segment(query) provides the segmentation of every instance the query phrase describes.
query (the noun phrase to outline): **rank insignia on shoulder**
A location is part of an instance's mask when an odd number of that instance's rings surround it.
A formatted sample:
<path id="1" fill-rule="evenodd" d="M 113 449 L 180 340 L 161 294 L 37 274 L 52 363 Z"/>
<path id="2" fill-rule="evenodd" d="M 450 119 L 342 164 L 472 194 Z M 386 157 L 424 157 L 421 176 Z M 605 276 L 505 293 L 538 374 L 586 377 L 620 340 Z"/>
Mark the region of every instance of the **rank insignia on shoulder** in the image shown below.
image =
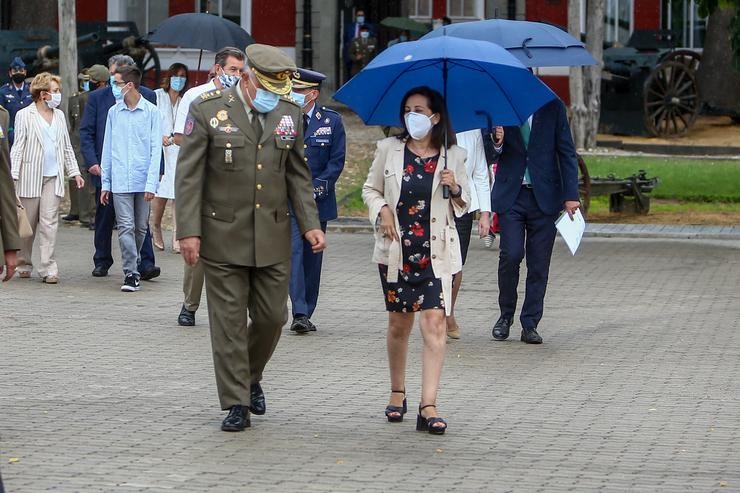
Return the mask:
<path id="1" fill-rule="evenodd" d="M 214 91 L 209 91 L 201 94 L 200 97 L 202 101 L 218 97 L 222 94 L 220 90 L 216 90 Z"/>

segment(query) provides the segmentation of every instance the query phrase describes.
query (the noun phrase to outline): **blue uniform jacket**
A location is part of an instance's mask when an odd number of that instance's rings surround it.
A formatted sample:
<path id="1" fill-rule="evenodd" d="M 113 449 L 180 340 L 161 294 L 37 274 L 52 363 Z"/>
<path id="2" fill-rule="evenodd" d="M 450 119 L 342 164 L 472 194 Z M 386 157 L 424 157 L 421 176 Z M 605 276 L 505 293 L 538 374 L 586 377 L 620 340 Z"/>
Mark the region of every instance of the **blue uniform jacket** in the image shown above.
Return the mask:
<path id="1" fill-rule="evenodd" d="M 316 106 L 309 120 L 308 126 L 304 131 L 304 148 L 306 161 L 312 172 L 316 201 L 320 221 L 324 222 L 338 218 L 335 189 L 335 185 L 345 165 L 346 137 L 341 115 L 331 109 Z"/>
<path id="2" fill-rule="evenodd" d="M 521 189 L 525 166 L 529 169 L 534 195 L 539 208 L 546 214 L 556 214 L 562 211 L 564 200 L 579 200 L 578 185 L 578 168 L 575 148 L 573 143 L 564 105 L 561 100 L 556 98 L 539 109 L 533 116 L 529 145 L 525 147 L 520 128 L 516 126 L 504 126 L 504 141 L 497 167 L 492 197 L 494 211 L 498 213 L 507 212 L 513 205 Z"/>
<path id="3" fill-rule="evenodd" d="M 109 109 L 116 103 L 111 88 L 107 87 L 97 89 L 89 94 L 88 100 L 80 126 L 80 144 L 85 166 L 89 169 L 93 165 L 100 164 L 101 160 L 106 123 Z M 156 96 L 154 92 L 147 88 L 140 86 L 141 95 L 156 106 Z M 101 177 L 90 174 L 90 177 L 97 188 L 101 187 Z"/>
<path id="4" fill-rule="evenodd" d="M 8 131 L 8 141 L 11 146 L 14 138 L 14 124 L 16 113 L 20 110 L 30 105 L 33 101 L 30 92 L 30 84 L 24 82 L 20 95 L 12 83 L 7 83 L 0 88 L 0 103 L 9 113 L 10 119 Z"/>

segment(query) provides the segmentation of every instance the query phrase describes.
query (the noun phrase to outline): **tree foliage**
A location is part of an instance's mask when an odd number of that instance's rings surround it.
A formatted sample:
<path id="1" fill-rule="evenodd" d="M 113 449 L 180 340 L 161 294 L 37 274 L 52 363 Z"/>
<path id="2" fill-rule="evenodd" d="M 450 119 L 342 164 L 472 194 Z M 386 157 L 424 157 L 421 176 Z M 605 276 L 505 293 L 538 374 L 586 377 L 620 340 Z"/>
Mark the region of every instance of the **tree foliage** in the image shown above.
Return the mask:
<path id="1" fill-rule="evenodd" d="M 736 69 L 740 71 L 740 0 L 697 0 L 698 11 L 700 16 L 707 17 L 719 9 L 735 9 L 735 15 L 730 24 L 730 31 L 728 34 L 730 38 L 730 43 L 733 53 L 733 63 Z"/>

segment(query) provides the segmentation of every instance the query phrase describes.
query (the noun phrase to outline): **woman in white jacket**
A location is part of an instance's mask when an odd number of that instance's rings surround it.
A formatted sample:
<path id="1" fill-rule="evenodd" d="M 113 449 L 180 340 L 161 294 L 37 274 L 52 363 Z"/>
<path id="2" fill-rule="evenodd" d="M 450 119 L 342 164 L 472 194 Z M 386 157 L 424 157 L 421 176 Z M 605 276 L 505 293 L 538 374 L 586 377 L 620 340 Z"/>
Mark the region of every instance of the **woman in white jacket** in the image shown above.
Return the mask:
<path id="1" fill-rule="evenodd" d="M 461 243 L 462 264 L 465 265 L 472 231 L 472 226 L 476 212 L 480 211 L 480 218 L 478 224 L 478 236 L 483 239 L 488 233 L 492 216 L 491 201 L 491 189 L 492 185 L 489 179 L 489 173 L 484 148 L 482 134 L 479 129 L 457 133 L 456 137 L 458 145 L 467 151 L 466 172 L 470 186 L 470 205 L 467 214 L 456 219 L 456 225 Z M 460 331 L 454 314 L 454 310 L 463 275 L 462 270 L 453 278 L 452 299 L 452 304 L 447 321 L 447 337 L 454 339 L 460 339 Z"/>
<path id="2" fill-rule="evenodd" d="M 446 329 L 445 316 L 451 306 L 452 276 L 461 269 L 459 241 L 454 219 L 467 211 L 469 197 L 465 167 L 465 151 L 454 145 L 455 137 L 449 126 L 444 100 L 439 93 L 426 87 L 411 89 L 402 100 L 399 117 L 404 123 L 405 131 L 400 137 L 391 137 L 380 141 L 362 194 L 368 208 L 371 223 L 377 226 L 373 261 L 378 263 L 389 318 L 387 340 L 391 388 L 390 402 L 384 411 L 389 422 L 400 422 L 407 410 L 405 376 L 409 336 L 414 324 L 415 312 L 420 312 L 420 325 L 424 343 L 422 357 L 422 388 L 416 430 L 439 434 L 445 433 L 448 424 L 437 415 L 436 400 L 446 346 Z M 443 187 L 449 186 L 449 199 L 443 198 Z M 449 147 L 444 149 L 445 131 Z"/>
<path id="3" fill-rule="evenodd" d="M 84 186 L 68 133 L 66 120 L 62 111 L 57 108 L 61 101 L 61 78 L 45 72 L 36 75 L 29 86 L 34 103 L 18 112 L 15 121 L 15 140 L 10 152 L 11 172 L 16 188 L 16 192 L 26 210 L 34 235 L 23 240 L 23 247 L 19 253 L 17 270 L 20 278 L 30 278 L 32 270 L 32 248 L 35 236 L 39 235 L 40 263 L 37 270 L 44 283 L 55 285 L 58 281 L 58 268 L 55 257 L 55 248 L 60 202 L 65 192 L 65 171 L 70 178 L 74 178 L 78 189 Z"/>

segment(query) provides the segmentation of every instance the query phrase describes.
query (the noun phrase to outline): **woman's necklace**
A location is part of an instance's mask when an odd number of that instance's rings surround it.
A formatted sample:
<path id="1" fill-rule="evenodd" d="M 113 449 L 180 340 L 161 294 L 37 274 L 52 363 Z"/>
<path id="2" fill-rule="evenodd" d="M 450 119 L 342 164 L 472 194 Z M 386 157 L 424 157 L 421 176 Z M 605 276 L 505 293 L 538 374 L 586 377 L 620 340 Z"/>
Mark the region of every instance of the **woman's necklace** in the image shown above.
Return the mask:
<path id="1" fill-rule="evenodd" d="M 434 157 L 437 153 L 432 146 L 428 146 L 422 151 L 416 147 L 415 141 L 411 140 L 409 143 L 409 147 L 411 148 L 411 151 L 423 160 L 427 160 L 430 158 Z M 433 149 L 435 151 L 434 154 L 429 155 Z"/>

